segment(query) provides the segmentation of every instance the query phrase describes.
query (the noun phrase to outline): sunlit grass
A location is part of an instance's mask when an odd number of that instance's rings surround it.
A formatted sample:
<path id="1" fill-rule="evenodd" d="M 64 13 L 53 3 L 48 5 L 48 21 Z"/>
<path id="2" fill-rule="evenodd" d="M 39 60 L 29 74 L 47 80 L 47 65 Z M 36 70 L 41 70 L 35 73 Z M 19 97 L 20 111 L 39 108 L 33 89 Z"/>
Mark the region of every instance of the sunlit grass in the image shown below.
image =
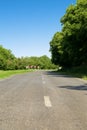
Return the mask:
<path id="1" fill-rule="evenodd" d="M 86 75 L 82 77 L 82 79 L 87 80 L 87 75 Z"/>
<path id="2" fill-rule="evenodd" d="M 8 77 L 16 74 L 20 74 L 30 72 L 34 70 L 12 70 L 4 71 L 0 70 L 0 79 Z"/>

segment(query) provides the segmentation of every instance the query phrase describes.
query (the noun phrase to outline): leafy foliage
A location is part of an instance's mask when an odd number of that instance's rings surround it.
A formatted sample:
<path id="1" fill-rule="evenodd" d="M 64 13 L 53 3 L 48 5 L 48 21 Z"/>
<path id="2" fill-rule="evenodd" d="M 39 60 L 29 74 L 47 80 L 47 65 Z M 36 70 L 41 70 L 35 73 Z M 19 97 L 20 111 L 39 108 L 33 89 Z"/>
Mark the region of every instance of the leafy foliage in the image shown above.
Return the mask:
<path id="1" fill-rule="evenodd" d="M 3 70 L 1 69 L 6 70 L 11 69 L 15 69 L 15 64 L 14 63 L 15 57 L 12 53 L 11 50 L 6 50 L 8 49 L 3 48 L 3 46 L 0 46 L 0 69 Z"/>
<path id="2" fill-rule="evenodd" d="M 77 1 L 76 5 L 70 5 L 67 9 L 65 14 L 61 19 L 62 26 L 62 30 L 61 32 L 57 32 L 54 36 L 51 42 L 50 43 L 50 49 L 52 56 L 52 62 L 61 66 L 66 67 L 79 66 L 84 64 L 85 66 L 87 63 L 87 31 L 87 1 L 85 0 L 77 0 Z"/>
<path id="3" fill-rule="evenodd" d="M 17 58 L 12 54 L 11 50 L 8 50 L 6 49 L 2 46 L 0 46 L 0 70 L 12 70 L 25 69 L 27 65 L 28 66 L 32 66 L 30 65 L 34 66 L 38 66 L 42 69 L 53 69 L 57 67 L 53 64 L 52 63 L 50 58 L 45 55 L 40 57 L 34 57 L 36 56 L 29 57 L 25 57 Z"/>

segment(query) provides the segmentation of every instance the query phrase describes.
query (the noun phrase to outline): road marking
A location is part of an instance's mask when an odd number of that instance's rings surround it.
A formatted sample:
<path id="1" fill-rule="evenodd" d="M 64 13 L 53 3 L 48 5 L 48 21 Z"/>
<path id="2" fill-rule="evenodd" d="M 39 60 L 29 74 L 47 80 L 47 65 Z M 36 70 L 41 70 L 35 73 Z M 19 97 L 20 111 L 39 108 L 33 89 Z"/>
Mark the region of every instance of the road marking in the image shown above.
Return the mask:
<path id="1" fill-rule="evenodd" d="M 44 96 L 44 100 L 46 108 L 47 107 L 52 107 L 52 106 L 49 96 Z"/>
<path id="2" fill-rule="evenodd" d="M 42 80 L 44 80 L 44 77 L 42 77 Z"/>
<path id="3" fill-rule="evenodd" d="M 42 74 L 42 83 L 45 84 L 46 83 L 45 80 L 44 76 Z"/>
<path id="4" fill-rule="evenodd" d="M 44 84 L 47 82 L 43 81 L 43 85 Z"/>

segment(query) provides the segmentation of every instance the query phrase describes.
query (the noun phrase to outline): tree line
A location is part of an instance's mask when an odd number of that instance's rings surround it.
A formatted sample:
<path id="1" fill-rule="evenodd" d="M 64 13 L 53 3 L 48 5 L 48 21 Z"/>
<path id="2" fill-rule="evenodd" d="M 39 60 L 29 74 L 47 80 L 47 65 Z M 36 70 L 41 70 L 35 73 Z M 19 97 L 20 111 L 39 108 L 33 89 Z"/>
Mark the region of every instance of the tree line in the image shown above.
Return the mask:
<path id="1" fill-rule="evenodd" d="M 0 70 L 15 70 L 22 69 L 26 69 L 26 66 L 39 66 L 40 69 L 55 69 L 56 67 L 51 61 L 51 59 L 45 55 L 44 55 L 40 57 L 33 56 L 31 57 L 23 57 L 19 58 L 15 57 L 15 56 L 12 52 L 11 50 L 4 48 L 1 44 L 0 47 Z"/>
<path id="2" fill-rule="evenodd" d="M 68 7 L 65 14 L 64 15 L 61 19 L 62 30 L 60 32 L 56 32 L 53 37 L 51 41 L 50 42 L 50 51 L 52 55 L 52 62 L 57 65 L 59 65 L 65 68 L 70 67 L 74 67 L 78 66 L 87 65 L 87 0 L 77 0 L 76 4 L 73 4 Z"/>

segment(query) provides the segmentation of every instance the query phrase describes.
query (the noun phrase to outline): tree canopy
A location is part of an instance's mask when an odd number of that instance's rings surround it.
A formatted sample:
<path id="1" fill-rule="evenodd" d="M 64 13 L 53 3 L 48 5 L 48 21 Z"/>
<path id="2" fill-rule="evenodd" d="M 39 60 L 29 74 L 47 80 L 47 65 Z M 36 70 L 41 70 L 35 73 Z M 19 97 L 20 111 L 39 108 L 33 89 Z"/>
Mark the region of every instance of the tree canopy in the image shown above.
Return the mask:
<path id="1" fill-rule="evenodd" d="M 11 69 L 15 69 L 15 65 L 14 62 L 16 58 L 15 57 L 12 53 L 11 50 L 8 50 L 4 48 L 4 47 L 0 45 L 0 69 L 6 70 Z"/>
<path id="2" fill-rule="evenodd" d="M 87 64 L 87 32 L 87 1 L 85 0 L 77 0 L 77 3 L 74 5 L 70 5 L 67 9 L 65 15 L 61 18 L 62 30 L 61 32 L 56 32 L 53 37 L 50 43 L 50 49 L 52 56 L 52 62 L 61 66 L 66 67 L 79 66 L 83 64 Z"/>
<path id="3" fill-rule="evenodd" d="M 42 69 L 53 69 L 57 67 L 53 64 L 52 63 L 50 58 L 45 55 L 44 55 L 40 57 L 33 56 L 29 57 L 24 57 L 18 58 L 13 55 L 15 54 L 12 54 L 11 50 L 9 50 L 5 48 L 1 45 L 0 46 L 0 70 L 10 70 L 21 69 L 25 69 L 27 65 L 28 66 L 38 66 Z"/>

